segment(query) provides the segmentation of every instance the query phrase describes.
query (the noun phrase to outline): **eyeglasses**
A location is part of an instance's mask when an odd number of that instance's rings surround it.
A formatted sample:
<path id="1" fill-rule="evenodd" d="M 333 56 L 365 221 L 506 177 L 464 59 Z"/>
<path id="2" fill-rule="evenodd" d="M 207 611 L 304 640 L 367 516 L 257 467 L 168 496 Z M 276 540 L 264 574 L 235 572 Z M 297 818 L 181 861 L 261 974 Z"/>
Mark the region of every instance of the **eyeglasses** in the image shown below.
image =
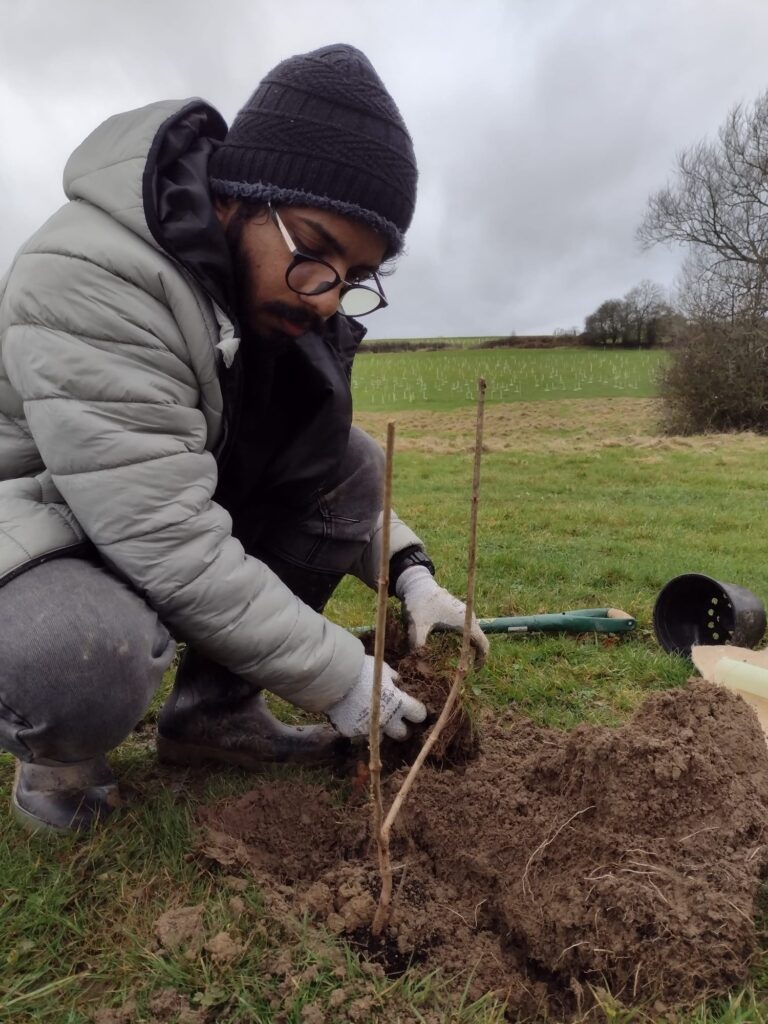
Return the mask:
<path id="1" fill-rule="evenodd" d="M 341 278 L 333 266 L 323 260 L 299 251 L 279 215 L 270 202 L 267 204 L 273 221 L 279 230 L 292 256 L 284 277 L 290 289 L 298 294 L 312 296 L 323 294 L 342 284 L 337 312 L 346 317 L 362 317 L 388 305 L 377 274 L 372 272 L 376 287 L 346 281 Z"/>

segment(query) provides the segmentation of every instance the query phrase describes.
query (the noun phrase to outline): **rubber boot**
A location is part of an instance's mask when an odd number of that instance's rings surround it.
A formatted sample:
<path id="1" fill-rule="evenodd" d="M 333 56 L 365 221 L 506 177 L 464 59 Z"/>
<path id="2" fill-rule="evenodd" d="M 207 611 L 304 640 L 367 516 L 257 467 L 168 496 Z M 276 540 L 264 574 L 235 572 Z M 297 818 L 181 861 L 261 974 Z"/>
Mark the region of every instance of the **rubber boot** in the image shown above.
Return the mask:
<path id="1" fill-rule="evenodd" d="M 90 760 L 73 764 L 47 765 L 18 762 L 12 790 L 12 810 L 18 821 L 30 830 L 71 831 L 85 831 L 111 815 L 121 804 L 117 781 L 105 758 L 101 756 Z"/>
<path id="2" fill-rule="evenodd" d="M 350 748 L 350 742 L 343 738 L 329 725 L 290 726 L 277 719 L 267 707 L 262 691 L 192 651 L 187 649 L 178 670 L 174 688 L 161 712 L 158 723 L 157 748 L 160 761 L 188 765 L 210 762 L 228 763 L 253 770 L 271 763 L 290 763 L 309 766 L 335 763 L 344 759 Z"/>

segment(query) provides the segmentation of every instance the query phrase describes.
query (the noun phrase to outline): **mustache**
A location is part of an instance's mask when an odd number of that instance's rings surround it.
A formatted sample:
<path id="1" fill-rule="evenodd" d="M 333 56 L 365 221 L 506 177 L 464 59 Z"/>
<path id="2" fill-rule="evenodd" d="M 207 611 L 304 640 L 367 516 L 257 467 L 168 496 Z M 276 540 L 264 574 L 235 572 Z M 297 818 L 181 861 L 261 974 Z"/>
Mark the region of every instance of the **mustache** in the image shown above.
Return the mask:
<path id="1" fill-rule="evenodd" d="M 307 331 L 312 331 L 319 334 L 323 333 L 324 322 L 322 318 L 304 310 L 278 300 L 263 303 L 261 308 L 265 311 L 287 321 L 292 324 Z"/>

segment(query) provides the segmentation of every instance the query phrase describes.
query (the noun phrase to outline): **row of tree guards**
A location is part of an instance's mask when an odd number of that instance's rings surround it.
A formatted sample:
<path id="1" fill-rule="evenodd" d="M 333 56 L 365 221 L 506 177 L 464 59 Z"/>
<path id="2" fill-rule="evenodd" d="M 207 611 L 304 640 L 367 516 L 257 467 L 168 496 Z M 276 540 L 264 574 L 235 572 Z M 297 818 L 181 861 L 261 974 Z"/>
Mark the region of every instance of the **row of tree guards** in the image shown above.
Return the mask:
<path id="1" fill-rule="evenodd" d="M 378 582 L 374 656 L 374 674 L 369 739 L 369 765 L 373 828 L 377 849 L 380 878 L 380 896 L 371 931 L 374 937 L 378 937 L 388 922 L 391 908 L 393 876 L 390 849 L 390 839 L 392 828 L 421 768 L 441 734 L 459 697 L 472 662 L 470 637 L 474 603 L 476 563 L 477 525 L 486 381 L 479 377 L 477 389 L 477 409 L 468 551 L 466 607 L 460 656 L 450 691 L 437 721 L 428 735 L 386 814 L 384 808 L 381 784 L 380 729 L 380 707 L 389 583 L 389 553 L 395 423 L 389 420 L 387 428 L 381 554 Z"/>

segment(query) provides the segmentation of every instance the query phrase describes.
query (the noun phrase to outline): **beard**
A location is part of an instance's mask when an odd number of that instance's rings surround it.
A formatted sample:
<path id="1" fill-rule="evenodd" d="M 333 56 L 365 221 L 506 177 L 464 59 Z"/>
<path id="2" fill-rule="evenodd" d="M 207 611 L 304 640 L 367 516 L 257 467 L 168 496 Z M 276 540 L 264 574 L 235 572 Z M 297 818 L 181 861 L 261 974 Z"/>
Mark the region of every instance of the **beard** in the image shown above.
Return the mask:
<path id="1" fill-rule="evenodd" d="M 226 228 L 226 236 L 233 272 L 236 310 L 244 340 L 251 346 L 256 345 L 275 354 L 283 350 L 287 344 L 295 340 L 294 335 L 282 330 L 270 321 L 273 316 L 303 329 L 303 334 L 312 331 L 318 334 L 323 334 L 324 322 L 322 318 L 299 306 L 278 300 L 259 301 L 258 276 L 256 261 L 243 243 L 243 228 L 250 218 L 242 205 L 235 213 Z"/>

